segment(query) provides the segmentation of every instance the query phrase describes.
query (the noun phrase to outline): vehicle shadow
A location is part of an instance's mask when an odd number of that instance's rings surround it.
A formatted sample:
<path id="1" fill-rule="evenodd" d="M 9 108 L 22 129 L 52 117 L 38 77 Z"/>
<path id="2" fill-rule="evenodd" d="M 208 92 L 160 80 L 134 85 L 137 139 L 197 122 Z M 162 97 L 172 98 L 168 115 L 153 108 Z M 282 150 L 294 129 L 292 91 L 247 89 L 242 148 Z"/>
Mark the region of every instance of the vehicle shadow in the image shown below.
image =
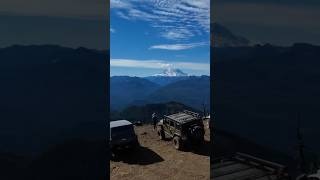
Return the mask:
<path id="1" fill-rule="evenodd" d="M 202 145 L 190 145 L 186 147 L 184 151 L 188 151 L 193 153 L 196 154 L 206 156 L 210 156 L 211 152 L 211 148 L 212 146 L 210 141 L 205 140 Z"/>
<path id="2" fill-rule="evenodd" d="M 140 146 L 139 146 L 134 149 L 128 149 L 118 150 L 115 155 L 110 161 L 119 162 L 121 161 L 125 163 L 130 164 L 147 165 L 157 163 L 165 160 L 155 152 L 150 149 L 146 147 Z"/>

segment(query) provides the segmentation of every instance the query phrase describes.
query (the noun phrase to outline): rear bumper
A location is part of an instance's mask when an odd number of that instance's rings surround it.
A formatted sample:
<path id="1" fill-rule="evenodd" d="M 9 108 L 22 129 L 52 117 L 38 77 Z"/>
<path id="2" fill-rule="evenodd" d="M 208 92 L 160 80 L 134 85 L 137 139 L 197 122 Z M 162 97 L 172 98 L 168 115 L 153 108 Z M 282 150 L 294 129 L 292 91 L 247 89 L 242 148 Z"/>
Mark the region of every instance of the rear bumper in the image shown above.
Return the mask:
<path id="1" fill-rule="evenodd" d="M 111 142 L 110 144 L 110 148 L 113 149 L 118 149 L 131 148 L 138 145 L 139 144 L 137 139 L 124 140 L 124 139 L 122 140 L 118 140 L 114 142 Z"/>

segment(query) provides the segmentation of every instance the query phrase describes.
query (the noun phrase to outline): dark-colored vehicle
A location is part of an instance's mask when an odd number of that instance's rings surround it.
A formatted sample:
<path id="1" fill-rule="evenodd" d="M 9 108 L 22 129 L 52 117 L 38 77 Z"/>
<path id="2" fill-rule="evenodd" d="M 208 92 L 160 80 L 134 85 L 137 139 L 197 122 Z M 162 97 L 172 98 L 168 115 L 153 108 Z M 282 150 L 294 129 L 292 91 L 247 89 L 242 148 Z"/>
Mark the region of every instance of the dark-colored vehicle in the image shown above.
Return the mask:
<path id="1" fill-rule="evenodd" d="M 185 111 L 170 115 L 166 116 L 158 122 L 157 127 L 157 132 L 160 139 L 164 139 L 168 137 L 173 139 L 173 143 L 175 148 L 179 150 L 183 148 L 185 145 L 190 144 L 201 145 L 204 141 L 204 133 L 205 133 L 204 129 L 203 120 L 199 115 L 200 114 L 189 111 Z"/>
<path id="2" fill-rule="evenodd" d="M 129 148 L 134 148 L 139 145 L 137 137 L 135 133 L 134 128 L 132 123 L 126 120 L 118 120 L 116 121 L 111 121 L 110 124 L 110 147 L 112 151 L 113 152 L 118 149 Z"/>

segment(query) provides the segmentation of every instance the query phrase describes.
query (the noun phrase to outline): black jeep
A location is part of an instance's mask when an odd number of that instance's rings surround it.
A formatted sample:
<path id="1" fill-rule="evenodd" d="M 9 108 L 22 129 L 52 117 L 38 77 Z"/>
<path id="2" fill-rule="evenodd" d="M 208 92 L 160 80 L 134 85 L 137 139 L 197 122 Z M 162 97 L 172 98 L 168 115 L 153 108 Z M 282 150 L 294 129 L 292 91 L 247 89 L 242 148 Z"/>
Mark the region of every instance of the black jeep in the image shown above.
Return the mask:
<path id="1" fill-rule="evenodd" d="M 183 148 L 186 144 L 192 144 L 199 145 L 203 143 L 204 141 L 204 132 L 205 134 L 202 118 L 198 115 L 200 114 L 189 111 L 186 111 L 185 109 L 185 111 L 170 115 L 166 116 L 166 114 L 163 119 L 159 120 L 161 121 L 157 124 L 157 132 L 159 136 L 160 139 L 164 139 L 168 137 L 173 139 L 173 143 L 175 148 L 179 150 Z"/>
<path id="2" fill-rule="evenodd" d="M 132 123 L 126 120 L 119 120 L 115 121 L 111 121 L 110 124 L 110 147 L 113 153 L 118 149 L 133 148 L 137 147 L 139 144 L 137 137 L 135 133 L 134 128 Z"/>

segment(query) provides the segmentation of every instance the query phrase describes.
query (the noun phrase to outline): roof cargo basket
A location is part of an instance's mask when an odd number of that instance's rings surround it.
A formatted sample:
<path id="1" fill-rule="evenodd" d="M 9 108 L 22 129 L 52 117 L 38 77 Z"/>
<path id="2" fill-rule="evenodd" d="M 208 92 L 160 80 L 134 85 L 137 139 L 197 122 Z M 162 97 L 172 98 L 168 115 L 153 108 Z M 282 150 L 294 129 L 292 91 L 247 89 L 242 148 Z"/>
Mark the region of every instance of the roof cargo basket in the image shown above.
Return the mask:
<path id="1" fill-rule="evenodd" d="M 190 115 L 197 117 L 199 117 L 199 114 L 191 111 L 185 110 L 183 112 Z"/>

